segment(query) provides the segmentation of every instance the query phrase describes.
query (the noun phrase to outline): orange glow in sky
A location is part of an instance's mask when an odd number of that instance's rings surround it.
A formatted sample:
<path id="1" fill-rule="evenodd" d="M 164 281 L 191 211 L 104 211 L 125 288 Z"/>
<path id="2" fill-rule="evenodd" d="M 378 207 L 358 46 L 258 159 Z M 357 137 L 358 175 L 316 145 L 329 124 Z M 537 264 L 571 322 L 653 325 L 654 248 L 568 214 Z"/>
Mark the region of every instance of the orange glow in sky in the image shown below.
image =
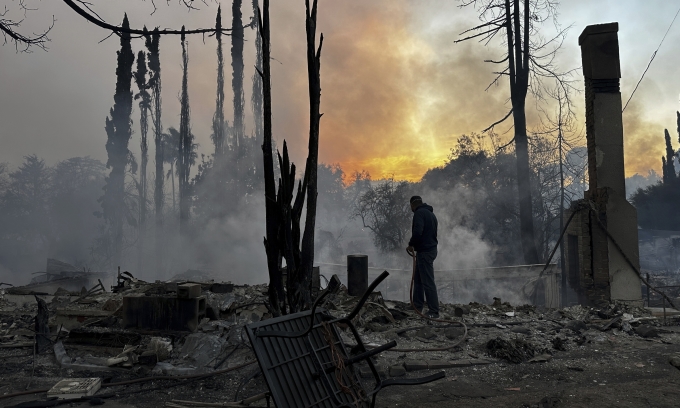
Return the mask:
<path id="1" fill-rule="evenodd" d="M 392 176 L 398 179 L 417 180 L 430 168 L 444 164 L 457 139 L 463 134 L 478 133 L 510 111 L 507 79 L 485 90 L 498 67 L 483 61 L 504 57 L 501 48 L 473 41 L 455 44 L 461 32 L 479 22 L 474 10 L 458 7 L 461 3 L 436 0 L 320 0 L 317 32 L 325 34 L 321 60 L 321 105 L 320 162 L 341 165 L 345 174 L 365 170 L 375 179 Z M 104 122 L 113 101 L 116 50 L 120 47 L 115 38 L 99 43 L 106 34 L 58 2 L 40 4 L 48 25 L 53 14 L 58 21 L 49 51 L 17 55 L 10 46 L 0 48 L 3 69 L 0 73 L 0 122 L 12 143 L 2 146 L 0 161 L 16 165 L 22 156 L 34 153 L 51 163 L 75 156 L 88 156 L 106 161 Z M 556 63 L 564 70 L 574 69 L 575 86 L 582 87 L 578 35 L 587 24 L 618 21 L 622 74 L 622 98 L 625 103 L 677 9 L 671 2 L 662 2 L 653 9 L 636 0 L 609 0 L 571 0 L 560 4 L 560 21 L 564 27 L 573 23 Z M 308 133 L 308 104 L 304 4 L 302 0 L 278 0 L 271 2 L 273 130 L 279 148 L 286 138 L 294 162 L 305 163 Z M 678 149 L 675 111 L 679 109 L 680 78 L 677 74 L 680 57 L 672 45 L 680 43 L 680 28 L 675 24 L 623 116 L 626 175 L 659 171 L 664 148 L 663 128 L 668 128 Z M 192 36 L 189 40 L 189 84 L 192 131 L 196 136 L 200 153 L 208 155 L 214 150 L 210 137 L 215 104 L 216 68 L 215 37 Z M 106 21 L 116 22 L 126 10 L 132 25 L 205 27 L 213 25 L 217 2 L 190 13 L 178 6 L 161 6 L 155 14 L 149 2 L 124 0 L 103 3 L 96 7 Z M 168 37 L 161 40 L 161 63 L 163 71 L 163 128 L 179 126 L 180 40 Z M 245 101 L 249 107 L 254 61 L 254 30 L 245 30 Z M 577 125 L 584 127 L 583 94 L 573 94 Z M 135 133 L 129 147 L 139 155 L 138 110 L 133 113 Z M 535 103 L 527 100 L 527 115 L 530 126 L 538 123 Z M 496 128 L 504 143 L 511 138 L 510 121 Z M 228 36 L 224 42 L 227 84 L 231 82 Z M 232 121 L 231 91 L 227 85 L 225 110 L 227 120 Z M 252 113 L 246 109 L 247 133 L 253 131 Z M 230 8 L 222 9 L 224 25 L 230 24 Z M 133 40 L 134 52 L 143 49 L 143 40 Z M 250 18 L 249 2 L 244 2 L 244 22 Z M 36 32 L 45 23 L 37 19 Z M 38 112 L 26 120 L 25 112 Z"/>

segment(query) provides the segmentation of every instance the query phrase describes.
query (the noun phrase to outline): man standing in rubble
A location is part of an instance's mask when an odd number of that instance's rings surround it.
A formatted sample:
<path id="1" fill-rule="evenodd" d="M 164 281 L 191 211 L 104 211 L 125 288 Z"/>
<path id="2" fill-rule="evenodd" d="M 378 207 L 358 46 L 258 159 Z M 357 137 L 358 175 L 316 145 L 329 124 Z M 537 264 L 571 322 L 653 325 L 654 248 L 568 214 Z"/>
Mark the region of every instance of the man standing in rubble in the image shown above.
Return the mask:
<path id="1" fill-rule="evenodd" d="M 421 312 L 426 299 L 428 307 L 428 318 L 439 318 L 439 302 L 435 283 L 433 262 L 437 256 L 437 229 L 438 223 L 432 206 L 425 204 L 420 196 L 411 196 L 410 205 L 414 214 L 412 224 L 412 235 L 408 243 L 407 252 L 413 256 L 415 250 L 416 266 L 414 276 L 414 285 L 413 302 L 415 307 Z"/>

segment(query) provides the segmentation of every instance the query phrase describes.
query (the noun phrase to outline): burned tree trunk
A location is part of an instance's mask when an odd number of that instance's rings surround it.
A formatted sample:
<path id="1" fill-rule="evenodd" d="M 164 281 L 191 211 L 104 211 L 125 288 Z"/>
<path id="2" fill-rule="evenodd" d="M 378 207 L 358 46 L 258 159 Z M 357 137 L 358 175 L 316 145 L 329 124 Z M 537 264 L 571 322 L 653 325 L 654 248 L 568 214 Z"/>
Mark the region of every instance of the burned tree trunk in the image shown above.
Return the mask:
<path id="1" fill-rule="evenodd" d="M 244 150 L 244 127 L 243 112 L 245 103 L 243 85 L 243 76 L 244 66 L 243 57 L 244 31 L 241 12 L 242 0 L 233 0 L 232 7 L 232 12 L 231 53 L 233 101 L 234 115 L 232 133 L 232 145 L 235 169 L 234 185 L 236 197 L 240 200 L 243 193 L 242 184 L 242 173 Z"/>
<path id="2" fill-rule="evenodd" d="M 300 300 L 304 298 L 304 288 L 301 284 L 301 262 L 300 239 L 301 235 L 300 224 L 302 209 L 307 188 L 308 173 L 303 177 L 303 181 L 299 183 L 294 203 L 291 204 L 295 187 L 295 165 L 290 162 L 288 153 L 287 144 L 284 139 L 283 156 L 278 155 L 281 175 L 277 199 L 280 220 L 279 229 L 279 247 L 286 262 L 287 277 L 286 286 L 289 312 L 293 313 L 302 310 L 306 304 Z"/>
<path id="3" fill-rule="evenodd" d="M 228 172 L 229 168 L 228 157 L 226 153 L 229 149 L 226 133 L 229 126 L 224 117 L 224 102 L 225 98 L 224 83 L 224 63 L 222 37 L 222 25 L 221 6 L 219 6 L 216 20 L 217 60 L 216 107 L 212 124 L 213 131 L 212 138 L 215 149 L 212 169 L 213 177 L 215 181 L 215 200 L 220 203 L 226 203 L 229 195 L 227 190 L 229 182 Z M 226 207 L 223 205 L 217 207 L 216 217 L 223 218 L 226 214 Z"/>
<path id="4" fill-rule="evenodd" d="M 524 11 L 523 15 L 524 39 L 520 39 L 520 0 L 514 0 L 514 12 L 510 12 L 510 0 L 505 0 L 506 18 L 506 30 L 508 41 L 508 51 L 511 98 L 514 127 L 518 191 L 519 197 L 520 233 L 525 263 L 530 264 L 537 264 L 539 260 L 534 235 L 533 210 L 531 187 L 531 172 L 529 161 L 528 141 L 526 125 L 525 103 L 528 89 L 529 73 L 529 39 L 530 25 L 529 0 L 524 0 Z M 514 31 L 511 27 L 511 22 L 514 26 Z M 516 38 L 513 42 L 513 33 Z"/>
<path id="5" fill-rule="evenodd" d="M 155 148 L 155 180 L 154 193 L 155 215 L 155 251 L 156 273 L 160 274 L 162 269 L 163 229 L 163 216 L 162 218 L 164 192 L 163 191 L 163 178 L 164 172 L 163 168 L 164 156 L 162 138 L 161 105 L 161 77 L 159 47 L 160 35 L 157 28 L 150 34 L 145 30 L 145 44 L 148 51 L 148 61 L 150 73 L 149 84 L 152 94 L 152 101 L 153 109 L 151 110 L 153 123 Z"/>
<path id="6" fill-rule="evenodd" d="M 262 69 L 259 73 L 263 82 L 263 104 L 264 108 L 263 121 L 263 158 L 265 185 L 266 235 L 264 242 L 267 258 L 269 277 L 269 301 L 274 315 L 279 315 L 286 312 L 285 307 L 285 295 L 283 287 L 279 258 L 280 251 L 278 242 L 279 226 L 279 218 L 275 183 L 272 147 L 272 122 L 271 79 L 270 54 L 271 48 L 269 10 L 269 0 L 263 0 L 263 9 L 258 13 L 259 27 L 259 33 L 262 40 L 262 46 L 263 60 Z"/>
<path id="7" fill-rule="evenodd" d="M 560 72 L 555 65 L 555 56 L 566 34 L 565 30 L 557 27 L 556 10 L 551 0 L 468 0 L 462 5 L 476 7 L 479 11 L 479 17 L 484 23 L 464 31 L 463 34 L 475 32 L 454 42 L 460 42 L 473 39 L 480 39 L 488 44 L 498 34 L 505 30 L 504 43 L 506 54 L 498 60 L 485 60 L 490 63 L 505 65 L 504 69 L 495 70 L 496 77 L 489 86 L 496 84 L 502 78 L 508 77 L 510 88 L 510 98 L 512 109 L 500 120 L 488 127 L 485 132 L 512 116 L 514 124 L 514 137 L 512 141 L 515 146 L 517 179 L 519 198 L 519 210 L 520 232 L 524 261 L 529 264 L 538 263 L 539 259 L 535 238 L 531 184 L 531 171 L 529 159 L 526 113 L 526 98 L 529 91 L 540 101 L 546 89 L 542 84 L 543 79 L 551 79 L 567 96 L 569 88 L 573 88 L 569 79 L 570 71 Z M 547 40 L 539 34 L 537 26 L 544 21 L 554 21 L 558 33 L 553 39 Z M 566 104 L 570 109 L 571 103 L 568 97 Z"/>
<path id="8" fill-rule="evenodd" d="M 252 79 L 251 108 L 254 120 L 254 128 L 250 138 L 246 138 L 245 143 L 247 147 L 246 162 L 249 166 L 246 177 L 248 183 L 246 186 L 246 192 L 249 196 L 256 194 L 263 189 L 262 179 L 263 170 L 261 161 L 257 160 L 257 155 L 256 146 L 262 143 L 263 137 L 263 97 L 262 80 L 257 71 L 262 71 L 262 40 L 260 36 L 256 34 L 254 43 L 256 52 L 255 66 L 256 70 L 253 74 Z M 252 0 L 253 10 L 253 15 L 251 24 L 251 28 L 257 29 L 258 0 Z"/>
<path id="9" fill-rule="evenodd" d="M 254 119 L 255 131 L 255 136 L 258 141 L 262 139 L 263 129 L 262 119 L 263 115 L 262 107 L 263 103 L 262 86 L 262 79 L 256 71 L 252 78 L 253 86 L 252 88 L 251 103 Z M 262 71 L 263 58 L 262 53 L 262 36 L 256 35 L 255 43 L 256 53 L 256 64 L 255 66 L 257 71 Z M 252 25 L 257 27 L 258 4 L 258 0 L 252 0 L 255 23 Z"/>
<path id="10" fill-rule="evenodd" d="M 320 111 L 320 57 L 323 40 L 323 34 L 321 34 L 318 49 L 316 47 L 317 0 L 313 0 L 311 11 L 309 1 L 306 1 L 307 63 L 308 67 L 310 110 L 309 150 L 305 173 L 305 178 L 307 182 L 307 200 L 305 228 L 302 240 L 300 269 L 297 281 L 299 294 L 295 301 L 301 306 L 305 307 L 311 304 L 310 284 L 313 269 L 314 255 L 314 235 L 316 217 L 317 197 L 317 174 L 318 162 Z"/>
<path id="11" fill-rule="evenodd" d="M 279 188 L 277 194 L 275 188 L 271 139 L 271 103 L 270 40 L 268 10 L 269 2 L 264 0 L 264 19 L 260 18 L 260 30 L 263 42 L 263 71 L 261 75 L 263 79 L 264 111 L 264 142 L 263 147 L 267 225 L 267 235 L 265 241 L 270 279 L 270 301 L 275 314 L 300 311 L 309 306 L 311 302 L 310 285 L 314 256 L 314 234 L 316 210 L 318 150 L 320 90 L 319 63 L 322 38 L 317 51 L 315 43 L 317 4 L 315 0 L 311 9 L 306 0 L 306 14 L 310 103 L 310 131 L 309 150 L 303 182 L 299 183 L 294 203 L 292 205 L 295 182 L 295 167 L 289 160 L 287 145 L 284 140 L 283 156 L 278 155 L 281 172 Z M 306 194 L 308 198 L 305 229 L 300 250 L 300 224 L 303 205 Z M 282 256 L 286 261 L 287 277 L 286 292 L 284 293 L 280 268 Z M 288 310 L 286 310 L 286 297 L 288 301 Z"/>
<path id="12" fill-rule="evenodd" d="M 131 87 L 132 79 L 132 67 L 134 60 L 134 55 L 131 48 L 131 34 L 121 34 L 121 48 L 118 52 L 116 74 L 117 79 L 113 106 L 110 112 L 110 118 L 106 118 L 106 131 L 107 135 L 106 150 L 108 155 L 107 168 L 111 168 L 111 173 L 106 179 L 103 196 L 101 200 L 104 216 L 109 224 L 114 256 L 114 266 L 120 264 L 122 252 L 123 238 L 123 225 L 125 217 L 125 180 L 126 168 L 130 158 L 128 146 L 132 131 L 131 127 L 132 95 Z M 123 27 L 130 27 L 126 14 L 123 21 Z"/>
<path id="13" fill-rule="evenodd" d="M 191 162 L 192 147 L 193 143 L 190 130 L 190 111 L 188 91 L 188 56 L 186 39 L 184 35 L 181 36 L 182 52 L 182 61 L 183 73 L 181 91 L 180 133 L 179 138 L 178 155 L 177 159 L 178 163 L 179 187 L 180 215 L 180 235 L 185 234 L 189 217 L 190 206 L 189 197 L 189 177 Z M 185 30 L 183 25 L 182 30 Z"/>
<path id="14" fill-rule="evenodd" d="M 526 119 L 522 101 L 522 103 L 517 103 L 517 106 L 522 105 L 521 111 L 513 114 L 515 126 L 515 141 L 516 163 L 517 179 L 519 199 L 519 210 L 520 234 L 524 258 L 526 264 L 535 264 L 539 263 L 538 253 L 535 242 L 535 236 L 533 216 L 533 206 L 531 188 L 531 169 L 529 163 L 529 152 L 528 139 L 526 129 Z"/>
<path id="15" fill-rule="evenodd" d="M 217 80 L 216 103 L 216 109 L 213 118 L 213 142 L 215 149 L 215 162 L 221 161 L 224 151 L 224 63 L 222 47 L 222 37 L 221 6 L 219 6 L 216 21 L 217 56 Z"/>
<path id="16" fill-rule="evenodd" d="M 138 90 L 135 99 L 140 99 L 139 105 L 140 111 L 140 129 L 141 137 L 140 141 L 141 161 L 141 167 L 138 190 L 139 190 L 139 219 L 138 270 L 142 270 L 143 264 L 144 249 L 146 237 L 147 183 L 148 145 L 148 115 L 150 104 L 150 95 L 148 91 L 146 54 L 142 51 L 139 51 L 137 61 L 137 68 L 135 72 L 134 77 Z"/>

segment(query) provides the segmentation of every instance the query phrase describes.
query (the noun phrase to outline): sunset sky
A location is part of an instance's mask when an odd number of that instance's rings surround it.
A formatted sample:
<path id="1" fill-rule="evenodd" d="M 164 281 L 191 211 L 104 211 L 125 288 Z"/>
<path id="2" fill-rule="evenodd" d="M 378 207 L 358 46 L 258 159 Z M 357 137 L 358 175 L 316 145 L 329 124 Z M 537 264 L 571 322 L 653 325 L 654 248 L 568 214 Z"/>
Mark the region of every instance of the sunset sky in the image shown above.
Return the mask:
<path id="1" fill-rule="evenodd" d="M 461 2 L 438 0 L 320 0 L 318 30 L 325 35 L 321 61 L 321 122 L 320 161 L 340 164 L 346 173 L 366 169 L 375 179 L 392 175 L 399 179 L 418 180 L 428 168 L 443 164 L 459 135 L 479 132 L 509 111 L 507 81 L 484 91 L 493 76 L 494 68 L 482 60 L 500 57 L 502 50 L 475 42 L 453 44 L 463 30 L 479 23 L 474 9 L 458 7 Z M 17 53 L 10 43 L 0 48 L 0 161 L 17 166 L 23 156 L 34 153 L 52 163 L 74 156 L 89 156 L 106 161 L 104 121 L 113 103 L 118 37 L 99 42 L 109 34 L 82 19 L 60 1 L 35 2 L 38 10 L 29 13 L 23 25 L 25 32 L 39 31 L 56 18 L 47 52 Z M 572 26 L 557 61 L 563 71 L 581 66 L 577 37 L 586 25 L 618 21 L 622 66 L 622 98 L 625 104 L 680 5 L 680 1 L 656 0 L 563 0 L 558 21 L 564 27 Z M 668 127 L 677 150 L 676 111 L 680 109 L 680 22 L 676 21 L 623 117 L 627 175 L 659 170 L 664 148 L 663 130 Z M 308 104 L 303 0 L 272 0 L 273 134 L 279 145 L 286 139 L 298 164 L 307 156 Z M 210 128 L 215 105 L 216 59 L 214 38 L 195 35 L 189 38 L 189 82 L 192 128 L 202 153 L 211 154 Z M 188 11 L 176 2 L 157 1 L 157 13 L 149 0 L 93 1 L 94 8 L 105 20 L 118 25 L 126 11 L 132 26 L 206 28 L 214 25 L 217 3 L 199 4 L 200 10 Z M 164 128 L 179 126 L 180 38 L 165 36 L 161 40 Z M 249 103 L 254 61 L 254 31 L 246 29 L 245 98 Z M 138 107 L 132 112 L 135 132 L 129 146 L 136 154 L 139 150 Z M 575 94 L 578 123 L 584 124 L 583 94 Z M 223 25 L 230 26 L 231 2 L 223 2 Z M 227 89 L 226 118 L 232 120 L 231 91 Z M 244 20 L 248 20 L 252 9 L 250 0 L 244 0 Z M 135 53 L 143 48 L 143 40 L 132 40 Z M 254 128 L 249 110 L 246 119 L 248 134 Z M 225 51 L 226 73 L 230 78 L 229 54 Z M 534 105 L 529 104 L 528 117 L 536 118 Z M 574 76 L 582 87 L 580 69 Z"/>

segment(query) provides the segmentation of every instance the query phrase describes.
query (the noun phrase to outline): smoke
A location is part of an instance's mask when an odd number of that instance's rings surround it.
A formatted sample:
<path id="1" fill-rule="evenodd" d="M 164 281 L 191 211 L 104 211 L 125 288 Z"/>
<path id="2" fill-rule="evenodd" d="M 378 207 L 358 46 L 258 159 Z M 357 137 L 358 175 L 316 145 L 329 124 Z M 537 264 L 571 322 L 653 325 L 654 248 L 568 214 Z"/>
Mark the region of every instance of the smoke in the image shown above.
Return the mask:
<path id="1" fill-rule="evenodd" d="M 664 126 L 650 120 L 645 115 L 639 102 L 637 103 L 633 100 L 626 109 L 623 114 L 624 144 L 624 155 L 626 174 L 630 177 L 637 173 L 642 174 L 647 174 L 651 169 L 660 173 L 661 165 L 661 159 L 665 154 L 664 131 Z M 675 120 L 669 120 L 667 127 L 672 133 L 675 128 Z M 674 112 L 669 112 L 668 117 L 674 116 Z"/>
<path id="2" fill-rule="evenodd" d="M 169 268 L 168 272 L 173 275 L 184 271 L 190 268 L 194 268 L 209 272 L 218 280 L 229 280 L 235 283 L 244 284 L 257 284 L 269 281 L 263 239 L 265 235 L 265 205 L 263 195 L 259 195 L 250 199 L 247 205 L 236 205 L 228 211 L 225 219 L 212 219 L 200 232 L 195 240 L 185 241 L 178 250 L 182 253 L 186 251 L 193 254 L 192 258 L 179 257 L 184 266 L 180 268 Z"/>
<path id="3" fill-rule="evenodd" d="M 474 213 L 478 211 L 479 205 L 482 201 L 480 196 L 482 193 L 458 185 L 450 190 L 436 190 L 426 189 L 417 191 L 418 195 L 423 197 L 424 202 L 432 206 L 439 222 L 438 233 L 438 256 L 436 262 L 436 269 L 447 270 L 477 268 L 490 266 L 493 260 L 494 247 L 483 240 L 479 232 L 463 225 L 465 219 L 470 217 Z"/>
<path id="4" fill-rule="evenodd" d="M 391 175 L 416 181 L 428 167 L 441 164 L 455 135 L 480 130 L 506 114 L 507 82 L 483 92 L 493 77 L 493 67 L 482 60 L 501 55 L 477 42 L 453 44 L 459 33 L 477 22 L 476 15 L 456 2 L 391 0 L 322 1 L 319 5 L 319 30 L 325 37 L 321 63 L 322 105 L 320 160 L 340 163 L 346 171 L 366 169 L 376 178 Z M 112 104 L 116 40 L 99 41 L 107 34 L 59 3 L 47 3 L 23 23 L 26 32 L 38 32 L 50 25 L 53 14 L 57 20 L 49 52 L 16 55 L 11 47 L 0 48 L 4 52 L 0 99 L 3 133 L 12 137 L 0 153 L 0 160 L 18 165 L 23 155 L 35 153 L 52 163 L 71 157 L 88 155 L 105 162 L 103 120 Z M 272 1 L 274 127 L 278 141 L 288 138 L 295 162 L 303 163 L 308 120 L 304 19 L 304 2 L 297 0 Z M 659 27 L 652 11 L 631 1 L 623 15 L 617 7 L 585 7 L 585 1 L 562 2 L 562 25 L 574 22 L 560 60 L 564 69 L 580 65 L 577 38 L 582 28 L 594 20 L 619 21 L 625 93 L 632 88 L 666 27 Z M 119 21 L 126 11 L 134 26 L 189 27 L 212 27 L 218 4 L 210 2 L 189 13 L 178 3 L 159 5 L 156 13 L 150 1 L 123 0 L 98 4 L 95 9 L 106 21 Z M 190 74 L 193 128 L 202 154 L 210 151 L 211 120 L 214 112 L 214 91 L 216 62 L 214 37 L 192 37 L 192 70 Z M 673 75 L 677 63 L 672 57 L 672 32 L 632 102 L 650 106 L 646 120 L 661 130 L 673 127 L 677 100 L 677 75 Z M 179 42 L 162 39 L 162 64 L 164 68 L 164 118 L 178 118 L 179 105 L 173 96 L 178 94 L 181 75 Z M 658 151 L 644 157 L 633 153 L 655 137 L 626 145 L 628 174 L 645 174 L 650 167 L 660 172 Z M 244 56 L 245 77 L 254 74 L 254 31 L 247 28 Z M 652 114 L 661 107 L 668 112 L 668 121 Z M 246 131 L 249 135 L 253 116 L 246 112 Z M 582 103 L 577 99 L 578 115 L 584 123 Z M 142 48 L 141 40 L 132 40 L 135 51 Z M 639 37 L 638 32 L 659 34 Z M 84 70 L 72 70 L 73 66 L 88 67 Z M 231 17 L 225 8 L 224 22 Z M 35 98 L 35 90 L 40 88 L 40 98 Z M 661 86 L 650 86 L 655 78 Z M 244 22 L 250 12 L 244 8 Z"/>
<path id="5" fill-rule="evenodd" d="M 483 207 L 486 199 L 484 192 L 457 185 L 451 190 L 436 190 L 426 189 L 418 192 L 428 204 L 432 205 L 439 222 L 438 235 L 438 255 L 435 261 L 435 279 L 438 283 L 438 290 L 441 302 L 465 304 L 472 301 L 488 303 L 497 297 L 515 304 L 527 303 L 527 299 L 517 290 L 527 280 L 517 279 L 514 285 L 509 285 L 507 281 L 483 278 L 489 273 L 490 269 L 478 270 L 496 265 L 497 254 L 501 249 L 482 236 L 482 228 L 475 229 L 465 223 L 472 219 L 492 215 Z M 462 280 L 462 276 L 472 274 L 476 279 L 471 280 Z M 456 279 L 456 283 L 449 283 L 452 279 Z M 512 279 L 511 275 L 507 278 Z"/>
<path id="6" fill-rule="evenodd" d="M 662 180 L 661 176 L 653 170 L 649 170 L 646 176 L 641 175 L 637 173 L 625 179 L 626 197 L 628 199 L 640 189 L 644 189 L 650 186 L 654 185 L 658 183 Z"/>
<path id="7" fill-rule="evenodd" d="M 376 178 L 393 176 L 399 179 L 418 180 L 428 168 L 443 164 L 455 135 L 471 129 L 482 129 L 492 122 L 490 113 L 495 112 L 500 116 L 506 113 L 504 92 L 483 92 L 484 87 L 494 79 L 490 67 L 483 63 L 487 50 L 475 43 L 452 44 L 468 23 L 453 22 L 451 26 L 433 33 L 423 31 L 414 20 L 413 9 L 402 0 L 385 4 L 363 5 L 357 9 L 344 4 L 322 5 L 319 25 L 326 37 L 322 63 L 322 109 L 325 113 L 321 123 L 321 157 L 330 157 L 348 170 L 366 170 Z M 333 15 L 334 23 L 328 20 Z"/>
<path id="8" fill-rule="evenodd" d="M 499 258 L 498 253 L 501 249 L 483 237 L 483 227 L 473 221 L 486 215 L 491 216 L 485 204 L 487 198 L 485 192 L 458 184 L 449 189 L 432 189 L 421 183 L 413 183 L 409 185 L 412 194 L 421 195 L 426 203 L 433 206 L 438 222 L 438 255 L 434 263 L 436 280 L 441 301 L 463 303 L 474 301 L 490 302 L 494 296 L 516 304 L 529 302 L 519 290 L 527 279 L 515 277 L 512 271 L 508 271 L 508 279 L 515 282 L 511 286 L 508 281 L 485 279 L 490 270 L 478 270 L 497 265 Z M 374 244 L 371 231 L 363 226 L 360 219 L 343 218 L 340 214 L 347 214 L 352 203 L 347 201 L 335 200 L 322 207 L 318 216 L 317 247 L 316 259 L 325 277 L 336 272 L 344 282 L 346 278 L 345 255 L 358 253 L 368 255 L 370 280 L 384 270 L 390 271 L 390 275 L 380 289 L 386 298 L 404 301 L 408 300 L 408 289 L 410 285 L 412 260 L 405 252 L 407 241 L 403 241 L 403 247 L 387 253 L 380 251 Z M 479 280 L 462 280 L 463 275 L 473 274 Z M 354 186 L 350 185 L 345 192 L 346 197 Z M 408 207 L 408 198 L 402 204 Z M 410 223 L 406 239 L 410 236 Z M 374 180 L 373 184 L 382 182 Z"/>
<path id="9" fill-rule="evenodd" d="M 458 135 L 483 128 L 508 113 L 508 86 L 504 79 L 484 93 L 484 89 L 494 78 L 494 67 L 482 61 L 501 55 L 477 42 L 453 43 L 460 32 L 478 22 L 472 15 L 443 2 L 395 0 L 320 2 L 318 31 L 325 34 L 320 66 L 322 83 L 320 161 L 339 163 L 345 171 L 368 170 L 376 179 L 393 176 L 397 179 L 418 180 L 427 169 L 443 164 Z M 14 56 L 8 59 L 8 69 L 31 73 L 31 80 L 47 92 L 40 98 L 46 105 L 28 105 L 29 93 L 21 89 L 22 80 L 1 81 L 15 100 L 6 104 L 6 132 L 37 147 L 55 150 L 64 157 L 85 153 L 67 146 L 80 145 L 100 158 L 104 158 L 102 124 L 112 100 L 114 44 L 104 42 L 95 53 L 70 51 L 65 45 L 96 46 L 102 33 L 82 23 L 72 37 L 55 37 L 53 53 L 37 55 L 30 71 Z M 227 206 L 226 215 L 198 226 L 193 239 L 181 240 L 175 214 L 166 207 L 164 276 L 154 275 L 152 223 L 149 223 L 143 266 L 135 275 L 148 280 L 167 278 L 190 269 L 201 269 L 220 279 L 241 283 L 259 283 L 268 281 L 263 242 L 265 224 L 263 193 L 250 195 L 246 206 L 233 202 L 214 202 L 219 206 Z M 279 144 L 286 138 L 298 168 L 303 168 L 307 148 L 308 118 L 307 73 L 305 55 L 304 3 L 297 0 L 278 0 L 272 3 L 274 132 Z M 426 189 L 416 192 L 432 205 L 439 220 L 439 255 L 435 263 L 436 270 L 448 271 L 479 268 L 497 264 L 499 248 L 468 220 L 484 211 L 484 193 L 458 186 L 447 192 Z M 410 270 L 411 260 L 404 252 L 381 254 L 373 244 L 369 231 L 356 219 L 350 219 L 351 202 L 343 198 L 320 210 L 317 232 L 317 259 L 321 262 L 343 264 L 347 253 L 367 253 L 372 267 Z M 210 153 L 216 63 L 214 38 L 194 39 L 190 74 L 193 130 L 203 153 Z M 646 173 L 649 168 L 658 169 L 663 149 L 663 127 L 642 112 L 641 102 L 652 98 L 641 92 L 624 113 L 625 144 L 627 173 Z M 150 25 L 203 27 L 213 25 L 216 3 L 189 15 L 161 7 L 157 16 L 149 17 L 147 9 L 131 15 L 135 27 L 142 21 Z M 161 40 L 165 95 L 176 95 L 180 85 L 179 46 L 172 40 Z M 455 301 L 475 300 L 479 293 L 510 299 L 513 290 L 485 282 L 478 287 L 468 287 Z M 254 73 L 254 31 L 245 30 L 245 76 Z M 132 10 L 139 2 L 127 1 L 123 6 L 102 5 L 106 20 L 120 19 L 120 9 Z M 49 59 L 59 55 L 69 55 L 69 65 L 92 67 L 85 76 Z M 163 118 L 176 118 L 180 108 L 174 98 L 166 97 Z M 135 272 L 138 259 L 134 249 L 128 249 L 123 268 Z M 44 113 L 18 126 L 11 116 L 22 117 L 19 111 Z M 88 89 L 92 92 L 71 95 L 54 87 L 54 83 L 73 89 Z M 55 65 L 63 70 L 57 82 L 46 68 Z M 528 121 L 536 123 L 534 105 L 528 101 Z M 251 112 L 246 112 L 246 135 L 253 129 Z M 63 260 L 95 267 L 88 259 Z M 669 112 L 668 129 L 675 127 L 674 112 Z M 40 143 L 35 138 L 46 134 L 55 135 Z M 70 18 L 66 15 L 59 18 L 65 28 Z M 89 248 L 80 242 L 79 255 Z M 135 50 L 143 48 L 141 43 L 132 43 Z M 43 127 L 35 125 L 43 120 L 50 123 Z M 100 224 L 93 217 L 90 226 Z M 79 116 L 85 121 L 67 119 Z M 80 113 L 68 112 L 71 106 Z M 93 38 L 91 45 L 82 41 Z"/>
<path id="10" fill-rule="evenodd" d="M 419 188 L 419 184 L 411 184 L 413 192 L 421 195 L 426 203 L 433 206 L 438 222 L 438 255 L 434 263 L 436 279 L 440 301 L 451 303 L 467 303 L 473 301 L 491 303 L 496 296 L 513 304 L 522 304 L 530 302 L 520 289 L 528 281 L 517 274 L 518 270 L 504 270 L 505 279 L 486 279 L 493 269 L 484 269 L 496 264 L 499 248 L 483 238 L 481 230 L 463 224 L 486 212 L 482 204 L 486 198 L 482 192 L 458 184 L 450 190 L 434 190 L 427 188 Z M 368 255 L 369 267 L 369 280 L 384 270 L 388 270 L 391 276 L 378 288 L 387 299 L 408 301 L 411 276 L 412 260 L 404 250 L 408 242 L 403 242 L 403 247 L 391 253 L 383 253 L 374 245 L 370 230 L 362 227 L 360 220 L 328 216 L 321 212 L 317 241 L 328 242 L 335 238 L 335 248 L 330 245 L 317 245 L 316 259 L 321 268 L 321 273 L 328 277 L 335 272 L 342 280 L 346 280 L 345 255 L 359 253 Z M 325 207 L 324 211 L 340 214 L 348 210 L 337 200 L 335 208 Z M 339 231 L 343 235 L 338 239 Z"/>

